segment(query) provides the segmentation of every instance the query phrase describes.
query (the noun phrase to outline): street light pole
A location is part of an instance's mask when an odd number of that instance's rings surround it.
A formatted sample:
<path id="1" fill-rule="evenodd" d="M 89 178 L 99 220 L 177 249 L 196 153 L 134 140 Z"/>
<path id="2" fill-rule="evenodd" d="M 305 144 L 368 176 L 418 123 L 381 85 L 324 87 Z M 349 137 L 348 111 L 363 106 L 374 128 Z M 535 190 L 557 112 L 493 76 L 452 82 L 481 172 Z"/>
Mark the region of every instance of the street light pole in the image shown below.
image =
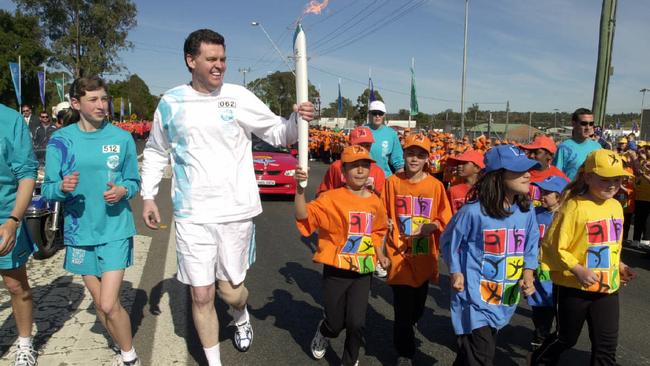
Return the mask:
<path id="1" fill-rule="evenodd" d="M 639 126 L 639 130 L 640 132 L 643 128 L 643 119 L 644 103 L 645 93 L 649 91 L 650 91 L 650 89 L 644 88 L 639 91 L 642 93 L 642 96 L 641 113 Z"/>
<path id="2" fill-rule="evenodd" d="M 556 108 L 552 110 L 554 110 L 554 127 L 556 134 L 557 132 L 557 112 L 560 110 Z"/>
<path id="3" fill-rule="evenodd" d="M 461 89 L 461 111 L 460 109 L 461 117 L 461 139 L 465 134 L 465 127 L 464 123 L 465 121 L 465 116 L 464 105 L 466 80 L 467 58 L 467 44 L 468 22 L 468 6 L 469 0 L 465 0 L 465 12 L 464 35 L 463 60 L 462 84 Z"/>
<path id="4" fill-rule="evenodd" d="M 243 74 L 243 86 L 246 87 L 246 73 L 250 72 L 251 70 L 250 66 L 249 68 L 239 68 L 238 71 Z"/>
<path id="5" fill-rule="evenodd" d="M 292 66 L 291 65 L 287 60 L 288 59 L 284 56 L 270 36 L 265 29 L 261 23 L 256 21 L 254 21 L 250 23 L 253 26 L 259 26 L 280 57 L 295 77 L 295 73 Z"/>

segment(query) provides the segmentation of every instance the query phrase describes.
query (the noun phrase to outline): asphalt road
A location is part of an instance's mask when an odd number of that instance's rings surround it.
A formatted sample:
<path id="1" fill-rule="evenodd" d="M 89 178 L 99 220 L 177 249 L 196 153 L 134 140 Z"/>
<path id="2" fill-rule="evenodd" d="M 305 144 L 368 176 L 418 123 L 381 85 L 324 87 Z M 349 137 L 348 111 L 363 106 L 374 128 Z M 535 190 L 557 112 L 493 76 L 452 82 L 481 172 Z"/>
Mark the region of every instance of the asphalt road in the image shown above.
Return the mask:
<path id="1" fill-rule="evenodd" d="M 253 346 L 247 353 L 239 353 L 232 344 L 233 328 L 227 326 L 231 319 L 223 302 L 216 300 L 220 323 L 221 356 L 224 365 L 339 365 L 344 335 L 333 341 L 323 361 L 314 361 L 308 347 L 321 315 L 321 267 L 311 261 L 315 246 L 315 237 L 301 239 L 294 224 L 292 198 L 263 197 L 264 213 L 256 218 L 257 259 L 247 276 L 246 285 L 250 291 L 249 308 L 255 335 Z M 128 279 L 122 289 L 122 301 L 131 313 L 136 348 L 143 365 L 163 366 L 172 365 L 205 365 L 206 361 L 192 322 L 190 291 L 175 279 L 176 265 L 170 197 L 170 179 L 163 179 L 157 201 L 162 214 L 162 227 L 156 231 L 145 228 L 140 217 L 141 201 L 135 198 L 132 203 L 139 236 L 138 264 L 127 271 Z M 102 327 L 95 323 L 92 305 L 78 278 L 61 272 L 61 255 L 54 259 L 30 263 L 31 280 L 36 283 L 35 292 L 37 323 L 37 340 L 49 357 L 63 357 L 66 361 L 40 363 L 44 365 L 89 365 L 82 358 L 101 355 L 103 361 L 107 346 Z M 622 258 L 638 272 L 639 278 L 621 291 L 621 310 L 618 360 L 620 365 L 650 365 L 650 295 L 650 256 L 626 248 Z M 430 286 L 425 312 L 417 327 L 418 352 L 415 363 L 422 365 L 451 365 L 455 355 L 455 339 L 449 317 L 449 280 L 443 265 L 440 284 Z M 367 346 L 360 359 L 360 365 L 392 365 L 396 356 L 392 346 L 392 293 L 383 280 L 374 279 L 371 290 L 366 329 Z M 521 304 L 508 327 L 499 332 L 495 365 L 524 365 L 532 329 L 529 306 Z M 7 357 L 6 351 L 15 338 L 6 291 L 1 289 L 0 297 L 5 302 L 0 308 L 0 351 Z M 578 345 L 564 355 L 562 365 L 585 365 L 589 363 L 589 342 L 586 327 Z M 312 162 L 308 197 L 313 197 L 314 189 L 328 167 L 324 164 Z M 79 359 L 73 362 L 65 358 L 73 356 Z M 94 343 L 90 348 L 87 340 L 92 338 Z M 9 364 L 5 357 L 0 364 Z"/>

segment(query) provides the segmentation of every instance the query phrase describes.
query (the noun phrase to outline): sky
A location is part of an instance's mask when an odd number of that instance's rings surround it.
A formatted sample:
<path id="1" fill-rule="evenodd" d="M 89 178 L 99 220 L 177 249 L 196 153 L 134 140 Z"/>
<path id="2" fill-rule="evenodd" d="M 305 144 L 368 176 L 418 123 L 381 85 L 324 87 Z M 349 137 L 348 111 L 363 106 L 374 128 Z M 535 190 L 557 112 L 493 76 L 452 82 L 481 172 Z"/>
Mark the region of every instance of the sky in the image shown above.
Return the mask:
<path id="1" fill-rule="evenodd" d="M 409 108 L 410 68 L 413 59 L 420 112 L 436 113 L 449 109 L 460 110 L 464 20 L 464 0 L 331 0 L 320 15 L 306 15 L 302 21 L 307 36 L 308 68 L 310 82 L 320 89 L 323 107 L 336 100 L 338 83 L 341 78 L 341 94 L 354 102 L 367 86 L 370 73 L 375 88 L 384 97 L 389 113 Z M 595 0 L 469 0 L 468 55 L 465 107 L 478 103 L 481 110 L 505 110 L 507 100 L 514 111 L 572 111 L 579 107 L 591 107 L 598 50 L 599 26 L 602 2 Z M 193 1 L 148 0 L 135 2 L 138 10 L 137 25 L 127 37 L 135 47 L 120 54 L 128 72 L 111 78 L 124 78 L 131 73 L 139 75 L 149 86 L 154 95 L 190 80 L 190 75 L 184 65 L 182 50 L 184 39 L 192 30 L 209 27 L 225 36 L 228 61 L 225 82 L 242 84 L 244 78 L 239 69 L 251 69 L 246 74 L 247 82 L 279 70 L 289 70 L 259 26 L 251 26 L 252 20 L 261 23 L 284 57 L 292 55 L 292 41 L 295 25 L 308 0 L 197 0 Z M 618 4 L 612 66 L 615 70 L 610 79 L 607 113 L 640 112 L 642 100 L 640 89 L 650 87 L 650 1 L 620 0 Z M 10 0 L 0 0 L 0 8 L 10 10 L 15 8 Z M 645 105 L 650 106 L 650 94 Z"/>

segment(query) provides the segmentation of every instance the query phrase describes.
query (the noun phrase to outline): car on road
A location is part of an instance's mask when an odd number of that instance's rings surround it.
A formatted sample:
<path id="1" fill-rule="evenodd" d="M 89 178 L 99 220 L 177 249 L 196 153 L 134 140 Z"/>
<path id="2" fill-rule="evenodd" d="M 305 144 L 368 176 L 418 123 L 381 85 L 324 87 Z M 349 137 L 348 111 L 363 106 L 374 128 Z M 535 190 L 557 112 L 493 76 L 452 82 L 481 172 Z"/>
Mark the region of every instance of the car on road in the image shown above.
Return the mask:
<path id="1" fill-rule="evenodd" d="M 296 183 L 294 179 L 295 169 L 298 163 L 296 157 L 297 151 L 294 149 L 289 149 L 285 147 L 274 147 L 253 134 L 252 139 L 252 146 L 255 175 L 260 192 L 262 194 L 295 195 L 296 189 Z"/>

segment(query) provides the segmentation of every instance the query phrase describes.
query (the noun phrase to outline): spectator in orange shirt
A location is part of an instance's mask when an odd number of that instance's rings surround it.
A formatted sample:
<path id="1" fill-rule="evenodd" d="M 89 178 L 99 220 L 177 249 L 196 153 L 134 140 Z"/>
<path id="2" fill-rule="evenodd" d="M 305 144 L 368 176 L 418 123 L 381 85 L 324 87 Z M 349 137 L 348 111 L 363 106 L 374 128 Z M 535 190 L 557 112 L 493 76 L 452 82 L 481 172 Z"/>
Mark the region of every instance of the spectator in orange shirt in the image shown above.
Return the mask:
<path id="1" fill-rule="evenodd" d="M 318 195 L 325 191 L 346 186 L 346 182 L 341 160 L 338 160 L 331 164 L 317 190 Z M 370 164 L 370 172 L 366 184 L 366 188 L 372 192 L 380 195 L 384 185 L 385 177 L 383 170 L 373 162 Z M 372 133 L 368 127 L 357 127 L 350 132 L 349 140 L 351 145 L 358 145 L 363 147 L 369 151 L 374 139 Z"/>
<path id="2" fill-rule="evenodd" d="M 342 153 L 343 170 L 345 174 L 346 186 L 327 191 L 308 204 L 305 203 L 304 190 L 298 185 L 295 198 L 295 215 L 298 229 L 302 235 L 308 236 L 319 229 L 318 248 L 312 260 L 323 265 L 323 294 L 324 318 L 319 324 L 311 344 L 312 355 L 317 359 L 323 358 L 329 345 L 329 339 L 337 337 L 342 330 L 346 329 L 346 337 L 342 360 L 343 365 L 349 366 L 357 364 L 359 351 L 363 343 L 363 335 L 371 281 L 376 263 L 376 257 L 387 266 L 390 262 L 379 249 L 387 230 L 386 210 L 380 198 L 365 188 L 370 171 L 371 158 L 367 149 L 357 145 L 345 147 Z M 307 180 L 307 173 L 297 166 L 295 177 L 298 182 Z"/>
<path id="3" fill-rule="evenodd" d="M 389 218 L 389 234 L 385 245 L 390 264 L 387 281 L 393 291 L 394 320 L 393 335 L 393 342 L 399 357 L 397 364 L 411 364 L 415 351 L 415 341 L 414 326 L 423 314 L 428 291 L 429 282 L 438 283 L 438 237 L 451 217 L 451 209 L 445 193 L 443 184 L 428 173 L 426 167 L 431 143 L 427 137 L 419 135 L 410 135 L 405 138 L 404 153 L 405 161 L 404 172 L 397 173 L 388 178 L 382 196 Z"/>
<path id="4" fill-rule="evenodd" d="M 450 204 L 451 204 L 452 214 L 454 214 L 467 202 L 467 194 L 476 181 L 477 181 L 480 170 L 485 167 L 483 154 L 477 150 L 469 150 L 462 154 L 448 159 L 448 166 L 456 166 L 456 174 L 459 178 L 464 180 L 464 182 L 459 184 L 453 185 L 447 189 L 447 193 Z"/>

